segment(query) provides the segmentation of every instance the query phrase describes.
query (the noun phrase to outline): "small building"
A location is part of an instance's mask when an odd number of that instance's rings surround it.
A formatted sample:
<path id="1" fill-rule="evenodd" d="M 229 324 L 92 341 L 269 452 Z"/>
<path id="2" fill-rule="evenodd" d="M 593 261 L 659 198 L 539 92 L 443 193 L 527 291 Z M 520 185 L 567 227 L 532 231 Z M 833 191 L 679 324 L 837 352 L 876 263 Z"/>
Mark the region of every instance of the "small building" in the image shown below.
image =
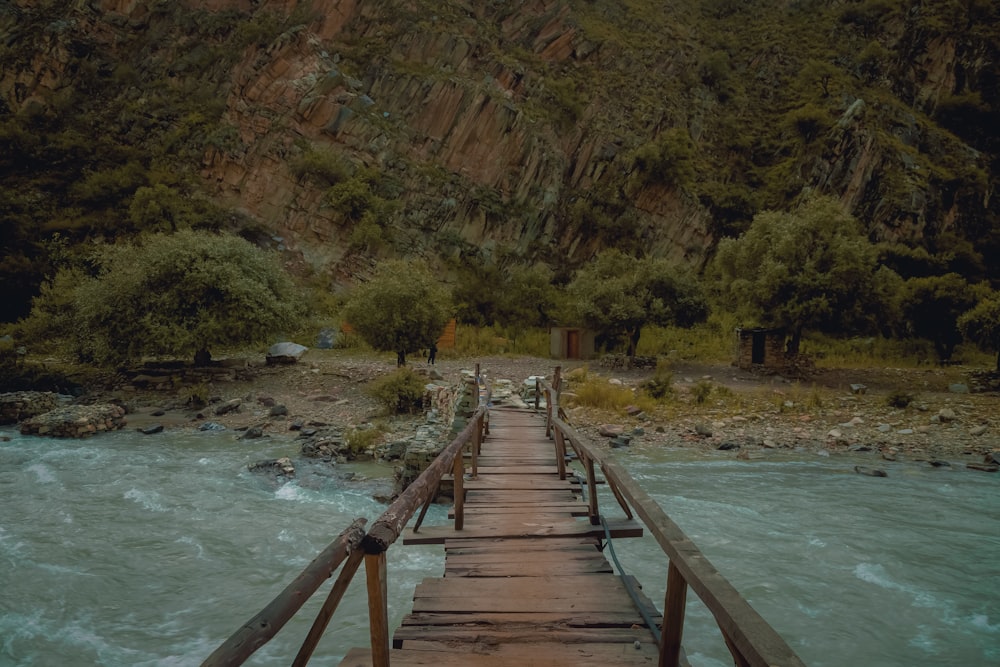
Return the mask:
<path id="1" fill-rule="evenodd" d="M 737 328 L 737 356 L 736 365 L 740 368 L 746 370 L 760 369 L 777 371 L 781 371 L 786 365 L 785 353 L 786 341 L 786 334 L 783 329 L 775 328 Z"/>
<path id="2" fill-rule="evenodd" d="M 595 354 L 595 333 L 589 329 L 574 327 L 551 327 L 550 332 L 550 356 L 555 359 L 583 360 L 592 358 Z"/>

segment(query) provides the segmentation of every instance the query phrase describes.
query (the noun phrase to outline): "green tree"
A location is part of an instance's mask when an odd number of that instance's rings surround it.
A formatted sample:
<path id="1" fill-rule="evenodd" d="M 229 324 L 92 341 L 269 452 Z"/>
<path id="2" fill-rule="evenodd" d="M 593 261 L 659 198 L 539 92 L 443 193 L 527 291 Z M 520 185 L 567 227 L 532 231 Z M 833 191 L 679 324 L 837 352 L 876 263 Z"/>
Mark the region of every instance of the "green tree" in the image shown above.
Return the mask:
<path id="1" fill-rule="evenodd" d="M 864 235 L 858 222 L 833 199 L 819 196 L 792 212 L 765 211 L 755 216 L 748 231 L 736 239 L 721 239 L 709 272 L 714 280 L 720 305 L 731 310 L 747 324 L 785 328 L 790 334 L 788 353 L 798 354 L 803 330 L 810 327 L 833 333 L 870 327 L 869 308 L 877 300 L 876 251 Z"/>
<path id="2" fill-rule="evenodd" d="M 628 347 L 628 356 L 634 357 L 643 326 L 650 324 L 664 326 L 689 326 L 704 319 L 707 314 L 707 307 L 698 284 L 691 274 L 665 260 L 652 258 L 636 259 L 614 249 L 603 251 L 590 263 L 582 268 L 567 288 L 571 309 L 575 316 L 604 336 L 626 339 Z"/>
<path id="3" fill-rule="evenodd" d="M 969 340 L 983 347 L 997 352 L 996 370 L 1000 373 L 1000 291 L 989 291 L 974 307 L 959 317 L 957 324 L 960 332 Z"/>
<path id="4" fill-rule="evenodd" d="M 551 269 L 542 263 L 529 267 L 512 267 L 505 278 L 502 291 L 498 296 L 496 311 L 496 319 L 504 328 L 510 338 L 516 342 L 518 336 L 529 328 L 546 326 L 552 321 L 554 313 L 558 306 L 561 293 L 553 284 L 554 275 Z"/>
<path id="5" fill-rule="evenodd" d="M 294 324 L 301 313 L 301 303 L 294 285 L 273 256 L 236 236 L 184 230 L 171 235 L 153 234 L 134 244 L 121 243 L 104 248 L 96 259 L 97 275 L 70 283 L 71 276 L 58 274 L 51 284 L 63 289 L 48 288 L 34 304 L 33 318 L 42 323 L 51 318 L 53 325 L 72 325 L 80 355 L 103 364 L 126 362 L 147 354 L 168 355 L 193 354 L 197 363 L 208 363 L 210 347 L 266 342 L 273 334 Z M 65 313 L 65 291 L 70 291 L 71 313 Z"/>
<path id="6" fill-rule="evenodd" d="M 368 344 L 377 350 L 397 352 L 397 366 L 405 366 L 407 353 L 428 347 L 438 339 L 451 314 L 451 296 L 423 260 L 393 260 L 382 263 L 370 281 L 356 286 L 352 291 L 343 311 L 344 318 Z"/>
<path id="7" fill-rule="evenodd" d="M 909 333 L 914 336 L 928 339 L 933 343 L 940 362 L 944 363 L 950 360 L 955 348 L 963 339 L 957 323 L 960 316 L 976 304 L 976 296 L 966 280 L 955 272 L 942 275 L 915 278 L 905 281 L 901 296 L 902 312 Z"/>

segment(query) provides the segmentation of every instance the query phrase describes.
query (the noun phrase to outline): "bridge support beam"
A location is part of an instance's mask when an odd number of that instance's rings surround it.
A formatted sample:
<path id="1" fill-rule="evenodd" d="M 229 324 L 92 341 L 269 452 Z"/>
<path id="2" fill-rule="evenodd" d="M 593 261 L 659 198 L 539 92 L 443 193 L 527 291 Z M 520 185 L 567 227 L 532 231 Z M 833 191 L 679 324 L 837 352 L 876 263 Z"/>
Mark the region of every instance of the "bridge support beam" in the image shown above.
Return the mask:
<path id="1" fill-rule="evenodd" d="M 387 598 L 387 578 L 386 551 L 375 554 L 365 554 L 366 581 L 367 585 L 372 659 L 372 667 L 389 667 L 390 663 L 389 654 L 390 649 Z"/>

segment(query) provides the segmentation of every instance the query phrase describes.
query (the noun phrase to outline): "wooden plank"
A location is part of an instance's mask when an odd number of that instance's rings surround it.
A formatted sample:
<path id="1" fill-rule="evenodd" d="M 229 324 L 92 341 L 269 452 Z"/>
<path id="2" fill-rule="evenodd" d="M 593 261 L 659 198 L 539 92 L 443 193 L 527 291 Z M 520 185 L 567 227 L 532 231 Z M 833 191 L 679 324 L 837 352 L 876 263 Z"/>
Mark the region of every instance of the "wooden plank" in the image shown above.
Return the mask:
<path id="1" fill-rule="evenodd" d="M 560 489 L 538 490 L 472 489 L 466 492 L 467 502 L 486 503 L 492 503 L 503 502 L 529 504 L 554 500 L 569 502 L 580 502 L 580 487 L 568 487 L 558 488 Z"/>
<path id="2" fill-rule="evenodd" d="M 496 466 L 485 466 L 480 461 L 478 471 L 480 477 L 491 475 L 549 475 L 558 473 L 558 469 L 554 462 L 546 465 L 518 465 Z"/>
<path id="3" fill-rule="evenodd" d="M 603 538 L 605 534 L 604 528 L 573 519 L 567 519 L 557 523 L 537 526 L 521 524 L 516 524 L 477 526 L 469 526 L 459 533 L 450 526 L 436 526 L 422 527 L 419 533 L 414 533 L 408 528 L 404 533 L 403 544 L 436 544 L 458 536 L 473 539 L 520 538 L 537 537 L 592 537 Z M 641 537 L 643 533 L 642 526 L 634 521 L 618 519 L 606 522 L 612 538 Z"/>
<path id="4" fill-rule="evenodd" d="M 413 612 L 445 612 L 449 613 L 462 612 L 470 613 L 489 612 L 516 612 L 524 610 L 526 601 L 516 598 L 499 598 L 491 599 L 456 597 L 440 597 L 419 597 L 414 600 Z M 606 612 L 615 613 L 625 613 L 635 608 L 630 598 L 617 598 L 611 599 L 598 593 L 583 597 L 559 598 L 552 599 L 536 598 L 531 607 L 533 612 L 570 613 L 586 613 L 601 614 Z M 471 582 L 476 579 L 464 579 Z"/>
<path id="5" fill-rule="evenodd" d="M 510 476 L 482 476 L 475 480 L 468 480 L 465 486 L 469 491 L 482 490 L 546 490 L 564 490 L 579 484 L 576 480 L 560 480 L 556 478 L 512 475 Z"/>
<path id="6" fill-rule="evenodd" d="M 494 627 L 518 627 L 522 625 L 543 625 L 569 627 L 630 627 L 634 625 L 644 625 L 645 621 L 635 608 L 622 612 L 614 612 L 606 611 L 598 613 L 572 611 L 567 613 L 527 611 L 515 612 L 482 612 L 475 614 L 445 612 L 425 613 L 410 613 L 403 618 L 402 625 L 448 625 L 464 627 L 469 626 L 489 628 Z M 657 613 L 650 616 L 654 623 L 659 623 L 662 617 Z"/>
<path id="7" fill-rule="evenodd" d="M 494 552 L 508 550 L 520 553 L 526 551 L 578 548 L 596 549 L 599 539 L 592 537 L 569 537 L 565 538 L 551 537 L 535 539 L 526 538 L 515 541 L 509 541 L 493 539 L 468 539 L 457 535 L 455 539 L 448 539 L 445 543 L 445 554 L 456 553 L 474 553 L 478 551 Z"/>
<path id="8" fill-rule="evenodd" d="M 557 644 L 543 647 L 533 645 L 525 653 L 499 654 L 474 653 L 469 650 L 429 650 L 392 650 L 390 663 L 395 667 L 466 667 L 471 665 L 478 667 L 607 667 L 610 663 L 627 667 L 634 665 L 655 665 L 651 658 L 642 651 L 637 651 L 631 646 L 582 645 L 569 647 Z M 368 649 L 354 648 L 340 662 L 340 667 L 372 667 L 371 657 Z M 629 653 L 630 648 L 635 654 Z"/>
<path id="9" fill-rule="evenodd" d="M 523 514 L 527 505 L 510 506 L 496 505 L 491 505 L 466 507 L 464 513 L 465 518 L 477 517 L 487 520 L 497 517 L 514 514 Z M 567 516 L 577 517 L 588 516 L 587 507 L 579 503 L 562 505 L 548 504 L 539 507 L 538 517 L 549 516 L 563 518 Z M 449 510 L 449 518 L 454 518 L 454 510 Z"/>
<path id="10" fill-rule="evenodd" d="M 471 645 L 445 641 L 431 642 L 412 641 L 404 652 L 415 654 L 427 651 L 463 653 L 471 651 L 478 660 L 478 655 L 487 655 L 493 658 L 511 658 L 526 661 L 522 664 L 536 665 L 595 664 L 590 661 L 596 658 L 603 660 L 603 665 L 651 665 L 650 660 L 655 660 L 655 645 L 652 641 L 641 643 L 637 649 L 633 643 L 610 643 L 584 642 L 567 645 L 560 642 L 541 642 L 521 644 L 492 644 L 486 641 Z"/>
<path id="11" fill-rule="evenodd" d="M 554 642 L 566 644 L 589 643 L 618 643 L 653 642 L 651 631 L 643 627 L 573 628 L 539 627 L 531 627 L 523 624 L 517 627 L 509 627 L 488 630 L 474 627 L 470 628 L 447 626 L 402 626 L 396 632 L 393 638 L 405 648 L 414 648 L 409 642 L 427 641 L 464 642 L 468 644 L 479 642 L 494 644 L 526 643 L 531 644 Z"/>
<path id="12" fill-rule="evenodd" d="M 599 583 L 592 577 L 569 576 L 559 574 L 534 579 L 526 584 L 514 580 L 506 582 L 489 579 L 456 582 L 440 578 L 426 578 L 415 587 L 415 597 L 447 597 L 456 596 L 502 598 L 515 598 L 530 600 L 545 597 L 554 599 L 587 597 L 599 594 L 608 597 L 615 595 L 628 596 L 628 592 L 620 578 L 616 576 L 599 577 Z"/>
<path id="13" fill-rule="evenodd" d="M 540 563 L 552 563 L 556 566 L 550 574 L 559 574 L 558 564 L 571 561 L 606 561 L 602 553 L 591 547 L 585 549 L 562 549 L 546 551 L 530 551 L 530 561 Z M 446 557 L 446 566 L 478 564 L 483 563 L 518 563 L 527 560 L 527 558 L 516 559 L 516 554 L 527 553 L 520 551 L 514 552 L 515 558 L 512 558 L 512 551 L 487 551 L 476 553 L 449 552 Z"/>
<path id="14" fill-rule="evenodd" d="M 534 562 L 522 563 L 514 562 L 492 563 L 475 563 L 446 566 L 446 577 L 496 577 L 500 578 L 521 577 L 543 577 L 551 574 L 554 568 L 565 574 L 596 574 L 613 572 L 611 565 L 605 561 L 592 561 L 569 560 L 554 566 L 551 562 L 539 563 Z"/>

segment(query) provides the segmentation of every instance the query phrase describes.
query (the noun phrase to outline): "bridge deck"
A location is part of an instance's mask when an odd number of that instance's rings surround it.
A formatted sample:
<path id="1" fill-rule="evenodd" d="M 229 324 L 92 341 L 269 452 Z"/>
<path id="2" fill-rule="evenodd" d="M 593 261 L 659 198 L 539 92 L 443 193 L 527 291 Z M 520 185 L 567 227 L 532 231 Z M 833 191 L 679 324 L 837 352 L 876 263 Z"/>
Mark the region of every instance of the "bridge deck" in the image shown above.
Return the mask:
<path id="1" fill-rule="evenodd" d="M 478 461 L 478 479 L 465 481 L 465 528 L 458 532 L 451 526 L 421 527 L 419 532 L 406 531 L 403 544 L 443 543 L 446 554 L 444 578 L 427 578 L 415 588 L 413 609 L 394 634 L 391 661 L 394 666 L 429 665 L 444 667 L 472 665 L 499 667 L 630 665 L 656 665 L 659 651 L 653 635 L 619 577 L 599 549 L 605 528 L 591 525 L 576 479 L 559 480 L 553 443 L 545 437 L 544 424 L 533 412 L 499 407 L 490 412 L 490 432 Z M 638 523 L 625 519 L 607 522 L 613 537 L 631 537 L 643 534 Z M 341 663 L 341 667 L 366 667 L 372 665 L 369 649 L 353 649 Z M 640 590 L 638 599 L 653 622 L 660 624 L 660 615 Z"/>

